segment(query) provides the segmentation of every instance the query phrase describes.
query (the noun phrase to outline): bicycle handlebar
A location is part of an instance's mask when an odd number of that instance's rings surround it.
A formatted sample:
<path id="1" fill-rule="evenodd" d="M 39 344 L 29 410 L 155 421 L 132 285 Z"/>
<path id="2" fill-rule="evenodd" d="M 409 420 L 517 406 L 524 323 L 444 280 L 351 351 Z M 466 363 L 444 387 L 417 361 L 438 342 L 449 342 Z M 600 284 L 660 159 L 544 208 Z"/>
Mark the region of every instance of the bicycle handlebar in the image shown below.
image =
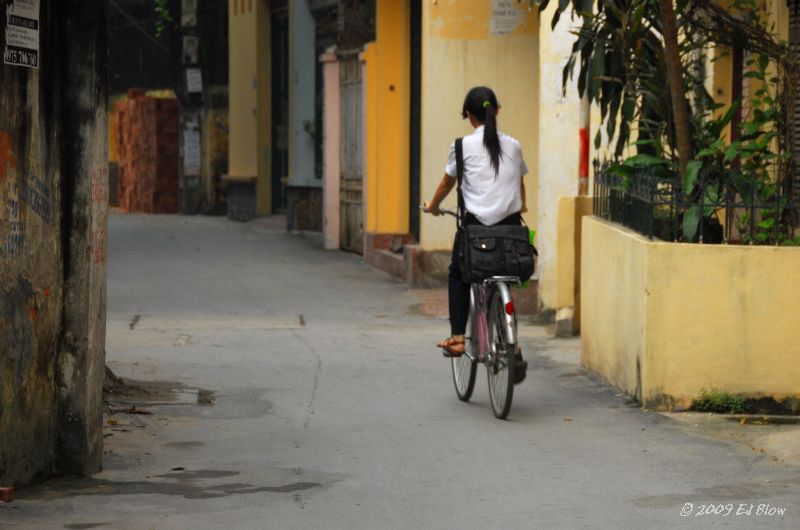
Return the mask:
<path id="1" fill-rule="evenodd" d="M 441 213 L 446 215 L 450 215 L 454 217 L 457 217 L 457 213 L 449 209 L 441 208 L 439 209 Z M 429 209 L 426 209 L 424 205 L 420 205 L 419 207 L 422 212 L 427 213 L 431 213 Z"/>

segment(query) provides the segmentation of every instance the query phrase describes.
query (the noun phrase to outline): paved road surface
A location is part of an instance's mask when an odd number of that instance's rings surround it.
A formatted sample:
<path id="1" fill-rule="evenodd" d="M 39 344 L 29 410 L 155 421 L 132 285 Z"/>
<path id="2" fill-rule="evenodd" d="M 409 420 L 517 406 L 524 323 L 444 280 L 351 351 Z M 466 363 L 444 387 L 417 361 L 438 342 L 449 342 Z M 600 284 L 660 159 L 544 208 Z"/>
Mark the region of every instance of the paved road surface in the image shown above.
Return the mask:
<path id="1" fill-rule="evenodd" d="M 17 503 L 0 507 L 0 526 L 11 528 L 236 529 L 287 528 L 800 528 L 800 468 L 784 465 L 741 444 L 725 442 L 654 413 L 643 412 L 578 367 L 578 341 L 551 341 L 542 328 L 525 325 L 521 334 L 532 365 L 527 381 L 517 389 L 510 421 L 495 421 L 488 405 L 484 371 L 480 372 L 473 404 L 456 400 L 446 363 L 431 345 L 448 331 L 445 319 L 420 314 L 420 294 L 362 264 L 358 256 L 321 250 L 309 239 L 284 233 L 274 219 L 239 225 L 223 218 L 114 215 L 110 222 L 107 362 L 124 379 L 156 382 L 139 406 L 153 415 L 116 414 L 107 416 L 105 470 L 88 481 L 60 481 L 20 492 Z M 680 517 L 685 503 L 734 505 L 730 516 Z M 756 515 L 759 503 L 785 509 L 785 516 Z M 752 514 L 735 515 L 741 504 L 754 506 Z"/>

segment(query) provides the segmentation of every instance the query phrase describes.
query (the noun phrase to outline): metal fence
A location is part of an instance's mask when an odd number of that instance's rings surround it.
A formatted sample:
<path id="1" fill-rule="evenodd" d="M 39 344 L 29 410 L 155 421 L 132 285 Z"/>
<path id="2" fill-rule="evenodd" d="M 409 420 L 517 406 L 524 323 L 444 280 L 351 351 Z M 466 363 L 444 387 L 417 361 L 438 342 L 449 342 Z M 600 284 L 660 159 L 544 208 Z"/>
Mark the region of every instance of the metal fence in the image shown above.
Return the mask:
<path id="1" fill-rule="evenodd" d="M 684 193 L 680 180 L 675 174 L 655 167 L 637 168 L 627 176 L 613 170 L 612 163 L 595 161 L 593 214 L 597 216 L 623 225 L 651 239 L 678 242 L 750 244 L 798 244 L 795 234 L 800 216 L 800 204 L 780 185 L 773 185 L 774 189 L 765 193 L 761 182 L 754 178 L 741 180 L 738 185 L 726 182 L 708 182 L 700 180 L 697 187 L 688 194 Z M 686 226 L 692 226 L 694 233 L 690 238 L 685 232 Z"/>

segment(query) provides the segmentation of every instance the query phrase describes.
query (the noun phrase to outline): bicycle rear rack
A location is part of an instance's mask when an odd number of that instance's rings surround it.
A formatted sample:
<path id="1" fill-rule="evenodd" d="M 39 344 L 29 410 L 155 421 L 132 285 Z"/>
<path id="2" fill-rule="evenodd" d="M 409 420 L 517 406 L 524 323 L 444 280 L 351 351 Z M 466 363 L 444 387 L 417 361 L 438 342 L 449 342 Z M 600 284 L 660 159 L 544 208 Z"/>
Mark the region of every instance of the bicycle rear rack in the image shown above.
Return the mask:
<path id="1" fill-rule="evenodd" d="M 502 282 L 504 283 L 517 284 L 521 284 L 520 278 L 515 276 L 494 276 L 489 278 L 488 278 L 483 281 L 484 284 L 498 283 Z"/>

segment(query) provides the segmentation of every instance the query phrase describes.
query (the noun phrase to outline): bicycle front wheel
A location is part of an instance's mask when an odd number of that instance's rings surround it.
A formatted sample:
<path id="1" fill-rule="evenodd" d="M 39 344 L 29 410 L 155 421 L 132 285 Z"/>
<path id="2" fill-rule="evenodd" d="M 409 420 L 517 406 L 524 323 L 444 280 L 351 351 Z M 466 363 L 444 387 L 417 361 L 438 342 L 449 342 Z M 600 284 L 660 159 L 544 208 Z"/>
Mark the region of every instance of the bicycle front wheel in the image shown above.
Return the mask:
<path id="1" fill-rule="evenodd" d="M 492 294 L 489 309 L 489 352 L 485 364 L 487 369 L 489 394 L 492 407 L 495 416 L 500 419 L 505 419 L 509 414 L 513 397 L 515 365 L 514 361 L 515 345 L 509 342 L 506 330 L 506 310 L 499 291 L 495 289 Z"/>
<path id="2" fill-rule="evenodd" d="M 465 354 L 458 357 L 452 357 L 451 362 L 454 384 L 458 398 L 462 401 L 467 402 L 473 393 L 477 369 L 477 362 L 469 358 L 470 357 Z M 468 321 L 467 328 L 469 334 L 466 338 L 466 348 L 471 344 L 471 338 L 474 334 L 472 330 L 472 324 L 473 320 L 471 316 Z"/>

